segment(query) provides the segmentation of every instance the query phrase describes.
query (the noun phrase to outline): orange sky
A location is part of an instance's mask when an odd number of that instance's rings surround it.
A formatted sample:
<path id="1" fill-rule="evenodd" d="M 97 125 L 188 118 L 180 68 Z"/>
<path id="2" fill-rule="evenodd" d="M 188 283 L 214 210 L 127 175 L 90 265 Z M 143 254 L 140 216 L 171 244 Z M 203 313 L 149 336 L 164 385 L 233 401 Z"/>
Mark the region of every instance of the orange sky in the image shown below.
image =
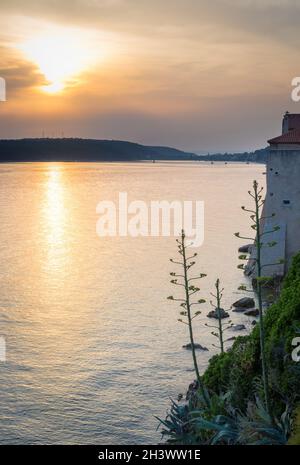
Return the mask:
<path id="1" fill-rule="evenodd" d="M 168 145 L 200 152 L 249 150 L 265 146 L 267 139 L 279 133 L 282 113 L 286 110 L 300 112 L 300 103 L 293 103 L 290 98 L 292 77 L 300 75 L 298 46 L 300 6 L 292 0 L 163 0 L 128 0 L 26 1 L 6 0 L 2 0 L 0 18 L 0 76 L 5 78 L 7 86 L 7 102 L 0 102 L 0 138 L 55 136 L 72 136 L 131 140 L 147 144 Z"/>

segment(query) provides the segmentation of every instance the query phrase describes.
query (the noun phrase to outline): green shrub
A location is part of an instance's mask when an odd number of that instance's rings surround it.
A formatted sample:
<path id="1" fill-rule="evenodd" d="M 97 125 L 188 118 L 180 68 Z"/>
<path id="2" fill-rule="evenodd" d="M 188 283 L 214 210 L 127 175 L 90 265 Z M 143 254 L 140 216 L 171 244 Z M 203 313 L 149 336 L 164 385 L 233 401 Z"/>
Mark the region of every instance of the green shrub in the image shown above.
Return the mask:
<path id="1" fill-rule="evenodd" d="M 294 419 L 292 434 L 288 442 L 289 445 L 300 445 L 300 407 L 299 405 L 295 412 Z"/>
<path id="2" fill-rule="evenodd" d="M 294 370 L 296 363 L 291 360 L 292 347 L 291 342 L 296 334 L 296 327 L 300 327 L 300 253 L 294 257 L 293 262 L 285 279 L 279 299 L 267 311 L 264 319 L 266 355 L 270 372 L 271 391 L 273 407 L 283 397 L 290 398 L 296 392 L 300 392 L 300 381 L 299 370 Z M 261 368 L 259 342 L 259 329 L 257 324 L 249 336 L 238 338 L 227 353 L 214 356 L 210 361 L 207 369 L 203 376 L 204 383 L 210 390 L 219 393 L 230 391 L 232 396 L 232 401 L 237 408 L 244 408 L 249 400 L 254 400 L 261 375 Z"/>

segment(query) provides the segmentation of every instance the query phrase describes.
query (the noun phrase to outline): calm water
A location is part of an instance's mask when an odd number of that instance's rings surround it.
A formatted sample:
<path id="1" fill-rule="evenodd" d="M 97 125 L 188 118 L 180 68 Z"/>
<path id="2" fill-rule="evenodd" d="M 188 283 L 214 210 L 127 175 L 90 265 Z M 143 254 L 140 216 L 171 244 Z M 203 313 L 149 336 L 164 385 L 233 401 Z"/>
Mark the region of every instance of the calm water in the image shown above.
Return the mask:
<path id="1" fill-rule="evenodd" d="M 119 191 L 128 191 L 130 200 L 205 200 L 205 243 L 199 250 L 199 270 L 209 275 L 201 282 L 203 292 L 201 297 L 207 297 L 216 278 L 221 276 L 225 289 L 225 305 L 230 305 L 238 296 L 234 293 L 244 278 L 238 268 L 237 249 L 241 242 L 232 235 L 237 230 L 249 232 L 249 221 L 239 206 L 248 203 L 247 192 L 254 177 L 264 183 L 263 165 L 207 165 L 187 163 L 125 164 L 37 164 L 0 165 L 0 334 L 7 340 L 7 363 L 0 362 L 0 443 L 79 443 L 118 444 L 157 443 L 160 439 L 154 415 L 164 416 L 169 404 L 169 397 L 184 391 L 193 377 L 190 353 L 181 348 L 187 341 L 186 327 L 177 323 L 178 311 L 176 305 L 165 298 L 176 290 L 169 283 L 168 273 L 173 269 L 169 260 L 175 253 L 175 238 L 99 238 L 96 234 L 96 205 L 101 200 L 116 200 Z M 203 324 L 209 306 L 202 308 L 204 317 L 196 323 L 196 340 L 210 348 L 213 339 Z M 198 356 L 202 370 L 214 350 Z M 243 316 L 235 315 L 233 321 L 249 324 Z"/>

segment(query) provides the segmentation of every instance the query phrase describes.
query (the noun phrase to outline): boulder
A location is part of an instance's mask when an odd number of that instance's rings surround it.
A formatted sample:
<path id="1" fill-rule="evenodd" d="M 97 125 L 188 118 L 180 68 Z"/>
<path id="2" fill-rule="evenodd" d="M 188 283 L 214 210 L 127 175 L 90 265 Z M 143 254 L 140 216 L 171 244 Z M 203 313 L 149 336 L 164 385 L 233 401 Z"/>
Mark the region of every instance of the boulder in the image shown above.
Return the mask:
<path id="1" fill-rule="evenodd" d="M 253 320 L 251 324 L 254 326 L 258 323 L 257 322 L 256 320 Z"/>
<path id="2" fill-rule="evenodd" d="M 245 308 L 243 307 L 237 307 L 232 309 L 233 312 L 237 312 L 242 313 L 240 312 L 245 312 Z"/>
<path id="3" fill-rule="evenodd" d="M 208 348 L 205 347 L 200 344 L 196 343 L 194 343 L 194 348 L 198 350 L 208 351 Z M 191 343 L 188 343 L 188 344 L 181 346 L 185 349 L 191 350 L 192 348 L 192 347 Z"/>
<path id="4" fill-rule="evenodd" d="M 186 394 L 186 400 L 190 400 L 194 398 L 194 397 L 197 393 L 198 387 L 199 389 L 198 383 L 195 379 L 195 381 L 189 385 L 188 390 Z"/>
<path id="5" fill-rule="evenodd" d="M 244 313 L 244 315 L 248 316 L 257 317 L 259 314 L 259 310 L 254 308 L 252 309 L 246 310 Z"/>
<path id="6" fill-rule="evenodd" d="M 244 297 L 240 299 L 232 304 L 233 307 L 238 308 L 242 308 L 247 309 L 252 308 L 255 306 L 255 302 L 253 298 L 248 297 Z"/>
<path id="7" fill-rule="evenodd" d="M 231 330 L 232 329 L 234 331 L 238 331 L 245 330 L 246 328 L 244 324 L 239 324 L 232 326 Z"/>
<path id="8" fill-rule="evenodd" d="M 218 319 L 217 309 L 213 310 L 211 310 L 207 315 L 207 317 L 212 318 Z M 229 317 L 229 314 L 224 309 L 220 308 L 219 310 L 221 317 L 221 319 Z"/>
<path id="9" fill-rule="evenodd" d="M 251 251 L 253 244 L 245 244 L 247 245 L 240 246 L 238 250 L 239 252 L 244 253 L 251 253 Z"/>

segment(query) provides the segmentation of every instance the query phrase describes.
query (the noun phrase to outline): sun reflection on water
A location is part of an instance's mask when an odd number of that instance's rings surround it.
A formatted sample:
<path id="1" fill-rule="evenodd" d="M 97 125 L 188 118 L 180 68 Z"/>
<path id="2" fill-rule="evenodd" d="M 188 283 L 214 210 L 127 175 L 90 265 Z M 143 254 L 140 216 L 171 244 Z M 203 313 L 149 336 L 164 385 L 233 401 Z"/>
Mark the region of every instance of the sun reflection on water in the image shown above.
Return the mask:
<path id="1" fill-rule="evenodd" d="M 144 164 L 107 164 L 35 163 L 0 166 L 1 244 L 0 291 L 1 331 L 9 343 L 8 361 L 0 369 L 0 407 L 3 420 L 0 424 L 0 444 L 69 444 L 130 443 L 149 444 L 160 441 L 155 416 L 169 406 L 169 395 L 175 396 L 186 387 L 186 378 L 190 379 L 190 354 L 180 348 L 186 341 L 186 331 L 178 329 L 173 305 L 167 305 L 165 297 L 171 291 L 167 276 L 172 269 L 169 259 L 174 254 L 174 238 L 166 238 L 160 241 L 149 238 L 132 239 L 98 238 L 95 233 L 96 207 L 100 199 L 114 199 L 116 192 L 128 189 L 132 196 L 150 202 L 154 194 L 157 199 L 203 199 L 207 206 L 207 238 L 201 252 L 201 263 L 209 277 L 203 281 L 203 294 L 209 294 L 216 273 L 215 256 L 219 257 L 219 274 L 224 277 L 228 306 L 233 300 L 237 283 L 242 279 L 236 267 L 236 249 L 240 245 L 232 233 L 232 217 L 238 230 L 244 228 L 245 218 L 238 205 L 248 199 L 246 187 L 254 178 L 264 183 L 260 165 L 231 165 L 231 169 L 222 165 L 170 164 L 160 166 Z M 208 346 L 213 342 L 210 332 L 199 322 L 196 336 Z M 235 187 L 235 197 L 228 195 L 228 178 Z M 200 355 L 199 362 L 202 371 L 209 355 Z M 234 323 L 241 323 L 239 313 L 233 316 Z M 134 404 L 138 413 L 132 412 Z M 174 182 L 168 182 L 171 174 Z"/>
<path id="2" fill-rule="evenodd" d="M 46 176 L 44 186 L 44 197 L 42 206 L 42 210 L 44 238 L 44 243 L 46 248 L 45 253 L 44 270 L 47 276 L 52 275 L 51 283 L 59 287 L 66 278 L 68 273 L 68 264 L 71 252 L 69 242 L 68 218 L 69 214 L 69 208 L 67 192 L 67 172 L 59 165 L 54 165 L 50 164 L 45 174 Z"/>
<path id="3" fill-rule="evenodd" d="M 59 166 L 55 166 L 50 168 L 47 174 L 48 178 L 46 185 L 46 195 L 45 212 L 48 232 L 47 236 L 49 245 L 58 245 L 63 243 L 65 238 L 65 221 L 66 213 L 64 192 L 63 183 L 63 173 Z"/>

